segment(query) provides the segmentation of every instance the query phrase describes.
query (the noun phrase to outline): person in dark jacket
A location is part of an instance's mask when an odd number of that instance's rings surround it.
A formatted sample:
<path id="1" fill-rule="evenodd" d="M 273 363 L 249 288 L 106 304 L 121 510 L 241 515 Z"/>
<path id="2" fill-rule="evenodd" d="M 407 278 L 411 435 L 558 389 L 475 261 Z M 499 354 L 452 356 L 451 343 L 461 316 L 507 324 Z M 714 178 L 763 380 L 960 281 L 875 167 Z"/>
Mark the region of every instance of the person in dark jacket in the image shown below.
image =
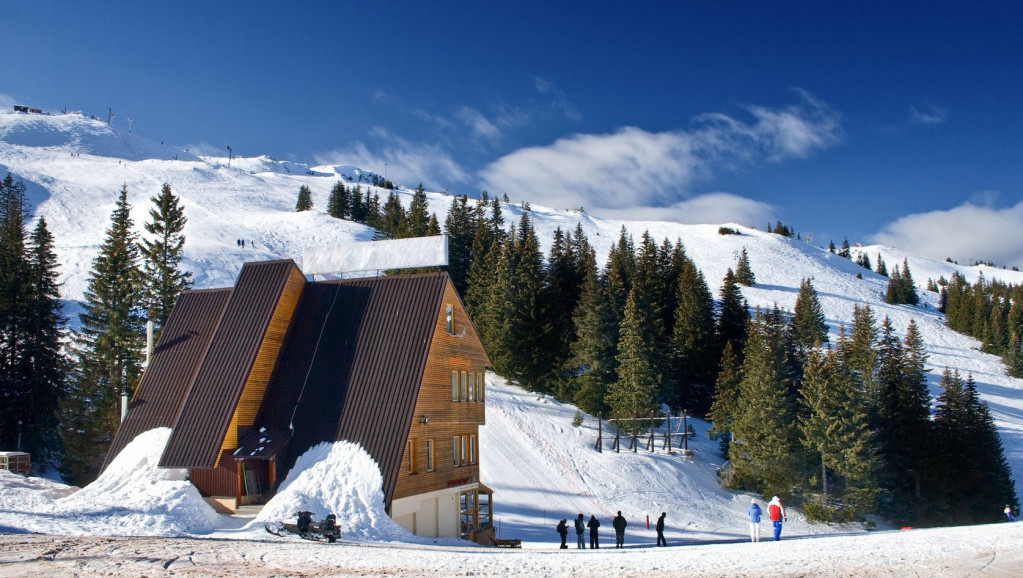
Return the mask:
<path id="1" fill-rule="evenodd" d="M 598 549 L 599 547 L 598 530 L 600 523 L 593 514 L 587 524 L 589 528 L 590 538 L 590 545 L 591 549 Z"/>
<path id="2" fill-rule="evenodd" d="M 580 512 L 574 522 L 575 526 L 575 530 L 577 535 L 577 547 L 580 549 L 585 549 L 585 544 L 583 536 L 585 528 L 583 514 Z"/>
<path id="3" fill-rule="evenodd" d="M 616 534 L 616 548 L 624 548 L 624 534 L 627 523 L 626 519 L 622 516 L 621 511 L 617 511 L 617 515 L 613 520 L 613 524 Z"/>
<path id="4" fill-rule="evenodd" d="M 340 530 L 336 523 L 336 514 L 330 513 L 321 524 L 321 532 L 327 539 L 329 543 L 335 543 L 337 538 L 340 534 Z"/>
<path id="5" fill-rule="evenodd" d="M 666 541 L 663 534 L 665 522 L 666 512 L 663 512 L 657 520 L 656 526 L 657 538 L 657 546 L 666 546 Z"/>
<path id="6" fill-rule="evenodd" d="M 567 549 L 567 545 L 566 542 L 568 530 L 567 527 L 567 519 L 562 519 L 557 526 L 557 531 L 560 536 L 561 542 L 560 549 Z"/>

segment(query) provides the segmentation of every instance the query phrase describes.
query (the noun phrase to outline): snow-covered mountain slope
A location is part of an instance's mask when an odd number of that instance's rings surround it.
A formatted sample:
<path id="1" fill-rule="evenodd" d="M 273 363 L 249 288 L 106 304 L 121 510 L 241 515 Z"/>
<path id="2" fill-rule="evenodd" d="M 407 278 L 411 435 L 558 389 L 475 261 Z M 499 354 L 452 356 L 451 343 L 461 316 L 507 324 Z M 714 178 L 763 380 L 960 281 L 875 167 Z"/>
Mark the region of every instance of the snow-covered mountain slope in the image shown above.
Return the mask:
<path id="1" fill-rule="evenodd" d="M 245 261 L 290 257 L 300 262 L 304 249 L 372 238 L 372 229 L 325 215 L 328 191 L 340 179 L 372 178 L 373 174 L 350 166 L 312 166 L 263 158 L 197 157 L 175 147 L 118 130 L 101 121 L 79 116 L 55 116 L 0 113 L 0 171 L 10 171 L 27 185 L 29 210 L 35 218 L 44 216 L 54 234 L 66 299 L 80 299 L 121 186 L 128 186 L 134 221 L 141 235 L 153 198 L 165 182 L 181 197 L 187 218 L 184 267 L 194 273 L 197 288 L 229 286 Z M 937 294 L 925 292 L 926 281 L 959 272 L 972 281 L 982 272 L 988 278 L 1023 284 L 1023 273 L 987 267 L 967 267 L 915 256 L 891 247 L 862 247 L 874 263 L 880 253 L 890 268 L 907 260 L 922 297 L 920 307 L 894 306 L 883 303 L 887 279 L 811 244 L 731 224 L 741 235 L 719 235 L 718 226 L 600 219 L 579 211 L 544 208 L 540 197 L 532 205 L 533 222 L 546 251 L 556 228 L 573 229 L 580 224 L 602 260 L 625 225 L 637 240 L 647 230 L 655 240 L 681 240 L 716 296 L 727 268 L 734 267 L 737 254 L 746 247 L 758 284 L 742 290 L 751 306 L 793 308 L 801 279 L 812 278 L 835 340 L 840 324 L 849 323 L 854 304 L 870 303 L 879 321 L 887 315 L 901 334 L 914 318 L 927 344 L 933 394 L 944 367 L 973 375 L 995 418 L 1017 483 L 1023 480 L 1023 380 L 1008 378 L 998 358 L 980 352 L 977 341 L 947 329 L 937 309 Z M 443 223 L 452 197 L 443 193 L 428 193 L 430 208 Z M 301 213 L 293 211 L 300 186 L 310 186 L 315 210 Z M 507 223 L 517 223 L 522 210 L 517 206 L 504 207 Z M 504 419 L 500 405 L 491 411 L 491 420 Z M 407 203 L 412 191 L 407 187 L 399 192 Z M 376 189 L 384 198 L 389 191 Z M 244 249 L 236 241 L 246 239 Z"/>

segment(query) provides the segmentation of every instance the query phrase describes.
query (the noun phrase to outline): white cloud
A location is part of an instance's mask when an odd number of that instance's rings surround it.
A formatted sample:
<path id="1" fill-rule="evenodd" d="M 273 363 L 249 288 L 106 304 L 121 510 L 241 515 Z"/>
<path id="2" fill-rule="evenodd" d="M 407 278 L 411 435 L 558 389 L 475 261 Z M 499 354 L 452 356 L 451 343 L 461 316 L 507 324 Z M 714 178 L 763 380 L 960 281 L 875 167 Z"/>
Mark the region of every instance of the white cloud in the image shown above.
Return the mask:
<path id="1" fill-rule="evenodd" d="M 890 223 L 872 237 L 872 242 L 897 247 L 904 250 L 938 259 L 949 257 L 964 264 L 976 260 L 991 261 L 998 265 L 1011 266 L 1023 266 L 1023 200 L 1014 206 L 1000 209 L 968 202 L 949 210 L 932 211 L 904 216 Z"/>
<path id="2" fill-rule="evenodd" d="M 943 108 L 926 103 L 920 107 L 911 106 L 909 113 L 909 124 L 914 125 L 935 125 L 944 123 L 947 117 L 947 111 Z"/>
<path id="3" fill-rule="evenodd" d="M 462 106 L 456 113 L 457 118 L 466 126 L 470 129 L 472 140 L 485 140 L 491 143 L 497 142 L 501 136 L 501 132 L 499 128 L 476 109 L 466 106 Z"/>
<path id="4" fill-rule="evenodd" d="M 745 121 L 723 114 L 704 115 L 698 118 L 698 128 L 691 131 L 650 132 L 634 127 L 626 127 L 609 134 L 580 134 L 560 139 L 548 146 L 520 149 L 493 162 L 480 172 L 484 187 L 494 193 L 557 207 L 584 207 L 594 215 L 606 210 L 662 208 L 669 212 L 691 197 L 693 184 L 718 169 L 751 162 L 761 158 L 776 162 L 789 158 L 802 158 L 841 141 L 840 116 L 825 104 L 800 90 L 800 103 L 781 109 L 753 106 L 744 107 L 753 119 Z"/>
<path id="5" fill-rule="evenodd" d="M 0 93 L 0 111 L 5 112 L 13 112 L 13 107 L 16 103 L 14 97 L 4 93 Z"/>
<path id="6" fill-rule="evenodd" d="M 652 221 L 668 221 L 686 224 L 712 224 L 735 223 L 746 226 L 755 227 L 761 223 L 776 220 L 776 212 L 771 205 L 728 193 L 721 192 L 701 195 L 664 207 L 628 207 L 616 209 L 599 209 L 591 214 L 598 216 L 627 220 Z"/>
<path id="7" fill-rule="evenodd" d="M 550 107 L 571 120 L 579 121 L 583 117 L 579 112 L 571 103 L 564 92 L 555 87 L 554 83 L 546 79 L 539 77 L 535 77 L 534 82 L 534 86 L 539 94 L 551 97 Z"/>
<path id="8" fill-rule="evenodd" d="M 448 152 L 438 145 L 411 142 L 392 135 L 381 129 L 376 129 L 375 133 L 389 141 L 378 153 L 371 152 L 363 142 L 356 142 L 347 149 L 339 149 L 315 155 L 315 159 L 318 164 L 342 164 L 355 166 L 383 175 L 386 169 L 388 180 L 408 186 L 414 186 L 421 181 L 430 189 L 443 189 L 447 183 L 463 183 L 468 181 L 468 176 L 459 164 L 453 160 Z"/>

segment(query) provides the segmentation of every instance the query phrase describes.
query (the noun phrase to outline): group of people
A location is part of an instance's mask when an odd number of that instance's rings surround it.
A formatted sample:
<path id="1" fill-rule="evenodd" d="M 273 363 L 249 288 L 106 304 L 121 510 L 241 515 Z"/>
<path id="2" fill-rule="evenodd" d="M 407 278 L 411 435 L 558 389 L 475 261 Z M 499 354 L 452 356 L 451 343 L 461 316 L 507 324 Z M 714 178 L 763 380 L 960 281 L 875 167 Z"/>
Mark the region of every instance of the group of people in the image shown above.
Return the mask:
<path id="1" fill-rule="evenodd" d="M 773 496 L 768 505 L 768 516 L 773 525 L 773 533 L 775 541 L 779 541 L 781 534 L 783 522 L 787 521 L 787 516 L 783 505 L 782 505 L 778 496 Z M 760 523 L 763 512 L 754 497 L 748 511 L 751 542 L 760 542 Z"/>
<path id="2" fill-rule="evenodd" d="M 574 522 L 574 527 L 577 538 L 577 548 L 586 549 L 584 535 L 589 528 L 589 541 L 591 549 L 599 549 L 599 533 L 600 521 L 592 514 L 588 522 L 584 520 L 584 515 L 580 512 Z M 612 527 L 614 528 L 616 540 L 615 545 L 616 549 L 624 548 L 624 536 L 628 522 L 619 510 L 612 520 Z M 666 541 L 664 537 L 664 524 L 666 513 L 662 512 L 656 523 L 657 541 L 657 546 L 666 546 Z M 561 538 L 560 549 L 568 549 L 567 543 L 568 527 L 566 519 L 561 519 L 556 528 Z"/>
<path id="3" fill-rule="evenodd" d="M 574 528 L 577 538 L 577 546 L 580 550 L 586 548 L 584 536 L 588 527 L 590 549 L 599 549 L 599 533 L 600 521 L 592 514 L 588 522 L 580 512 L 574 521 Z M 774 541 L 780 541 L 783 523 L 787 521 L 787 514 L 778 496 L 773 496 L 767 507 L 767 517 L 772 522 Z M 750 535 L 752 542 L 760 542 L 760 524 L 764 513 L 754 497 L 748 510 Z M 619 510 L 612 521 L 616 539 L 616 548 L 623 548 L 625 528 L 629 525 Z M 655 526 L 657 537 L 657 546 L 667 546 L 664 534 L 666 513 L 662 512 L 658 518 Z M 568 524 L 566 519 L 561 519 L 556 528 L 561 538 L 560 549 L 567 549 Z M 1011 508 L 1007 515 L 1012 519 Z"/>

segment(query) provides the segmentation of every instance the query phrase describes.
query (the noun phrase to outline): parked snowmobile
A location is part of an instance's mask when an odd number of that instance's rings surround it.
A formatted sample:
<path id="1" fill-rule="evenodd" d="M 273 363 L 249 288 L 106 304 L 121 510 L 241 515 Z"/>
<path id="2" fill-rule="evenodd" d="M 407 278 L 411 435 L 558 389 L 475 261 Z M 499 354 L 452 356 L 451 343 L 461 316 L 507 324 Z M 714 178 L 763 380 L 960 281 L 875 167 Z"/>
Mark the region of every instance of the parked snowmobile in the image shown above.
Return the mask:
<path id="1" fill-rule="evenodd" d="M 329 514 L 322 522 L 315 522 L 312 517 L 312 512 L 302 511 L 297 513 L 297 522 L 293 524 L 288 522 L 283 522 L 275 524 L 266 524 L 265 528 L 267 532 L 277 536 L 283 536 L 294 533 L 304 539 L 315 541 L 326 541 L 333 544 L 341 534 L 334 514 Z"/>

